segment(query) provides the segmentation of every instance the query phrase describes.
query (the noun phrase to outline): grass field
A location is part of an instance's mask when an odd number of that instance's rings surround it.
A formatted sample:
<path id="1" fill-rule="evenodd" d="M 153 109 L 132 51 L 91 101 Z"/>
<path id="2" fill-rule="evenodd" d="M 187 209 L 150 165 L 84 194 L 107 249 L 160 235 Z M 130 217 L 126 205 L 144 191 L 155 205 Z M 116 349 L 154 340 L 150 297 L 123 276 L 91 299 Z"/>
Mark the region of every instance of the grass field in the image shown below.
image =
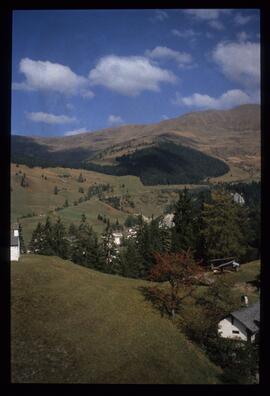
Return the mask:
<path id="1" fill-rule="evenodd" d="M 11 291 L 12 325 L 12 382 L 67 383 L 127 383 L 208 384 L 219 383 L 220 369 L 211 363 L 200 349 L 187 340 L 170 320 L 161 316 L 144 298 L 138 288 L 147 285 L 149 282 L 113 276 L 96 272 L 55 257 L 24 255 L 20 261 L 11 263 L 12 287 Z"/>
<path id="2" fill-rule="evenodd" d="M 80 221 L 82 213 L 86 215 L 89 222 L 99 235 L 104 229 L 104 223 L 97 220 L 97 214 L 102 214 L 110 218 L 111 223 L 117 220 L 122 225 L 129 213 L 140 213 L 148 217 L 161 215 L 167 205 L 177 200 L 178 196 L 177 192 L 185 187 L 189 189 L 205 188 L 205 185 L 166 185 L 144 186 L 137 176 L 115 176 L 77 169 L 63 168 L 44 168 L 36 167 L 30 168 L 24 165 L 11 164 L 11 221 L 15 222 L 19 219 L 22 225 L 24 238 L 26 246 L 29 242 L 33 231 L 39 221 L 44 221 L 47 213 L 54 217 L 60 216 L 68 227 L 72 221 L 76 224 Z M 109 184 L 113 187 L 113 191 L 105 195 L 120 196 L 129 195 L 134 207 L 126 206 L 120 211 L 94 197 L 75 206 L 74 202 L 87 193 L 88 187 L 96 184 Z M 236 176 L 240 180 L 247 176 L 245 172 L 233 169 L 233 177 L 224 175 L 222 179 L 211 179 L 211 183 L 222 181 L 234 181 Z M 24 172 L 29 186 L 24 188 L 20 184 Z M 62 207 L 67 198 L 70 207 L 55 212 L 56 207 Z M 82 183 L 78 182 L 78 178 L 81 172 L 86 180 Z M 55 185 L 59 190 L 58 195 L 54 194 Z M 81 186 L 84 190 L 84 195 L 78 191 Z"/>
<path id="3" fill-rule="evenodd" d="M 82 213 L 86 214 L 87 219 L 94 229 L 99 235 L 104 229 L 104 224 L 96 219 L 99 213 L 110 218 L 110 222 L 114 222 L 118 219 L 119 223 L 123 224 L 129 213 L 141 213 L 147 217 L 161 215 L 166 205 L 176 200 L 178 195 L 175 190 L 184 188 L 184 185 L 159 186 L 144 186 L 138 177 L 134 176 L 113 176 L 84 170 L 65 168 L 47 168 L 43 169 L 39 167 L 30 168 L 24 165 L 11 164 L 11 185 L 12 189 L 11 200 L 11 219 L 14 223 L 18 218 L 22 225 L 25 244 L 29 243 L 33 231 L 39 221 L 44 221 L 47 213 L 54 217 L 60 216 L 67 227 L 72 222 L 78 224 L 81 218 Z M 79 188 L 83 187 L 85 193 L 87 193 L 88 187 L 96 184 L 105 184 L 109 183 L 113 188 L 113 192 L 107 194 L 110 195 L 122 196 L 128 194 L 135 205 L 134 208 L 130 207 L 124 207 L 124 211 L 118 210 L 94 197 L 75 206 L 72 204 L 85 194 L 79 193 Z M 22 176 L 25 172 L 29 187 L 23 187 L 20 185 Z M 69 207 L 56 212 L 55 207 L 62 207 L 66 199 L 69 201 Z M 78 178 L 81 172 L 86 181 L 82 183 L 78 182 Z M 54 194 L 54 186 L 58 187 L 59 191 L 57 195 Z M 196 188 L 196 185 L 187 185 L 188 188 Z M 29 214 L 33 216 L 21 218 L 21 216 L 26 216 Z"/>

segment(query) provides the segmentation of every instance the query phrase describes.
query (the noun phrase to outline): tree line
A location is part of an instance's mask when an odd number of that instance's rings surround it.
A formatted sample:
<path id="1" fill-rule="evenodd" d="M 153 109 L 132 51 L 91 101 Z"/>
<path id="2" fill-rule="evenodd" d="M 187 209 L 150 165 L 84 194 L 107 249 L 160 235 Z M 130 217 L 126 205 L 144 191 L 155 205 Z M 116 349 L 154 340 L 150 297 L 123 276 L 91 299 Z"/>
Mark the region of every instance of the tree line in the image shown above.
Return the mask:
<path id="1" fill-rule="evenodd" d="M 155 261 L 155 253 L 177 253 L 190 250 L 195 259 L 199 260 L 206 265 L 213 259 L 234 256 L 240 263 L 257 259 L 260 255 L 260 236 L 256 233 L 260 226 L 260 218 L 254 219 L 253 209 L 235 203 L 231 195 L 223 189 L 213 190 L 207 197 L 203 194 L 193 195 L 186 189 L 179 194 L 179 198 L 174 207 L 173 227 L 164 226 L 162 222 L 162 217 L 153 218 L 147 224 L 140 215 L 135 222 L 130 215 L 126 222 L 126 226 L 134 226 L 137 234 L 123 238 L 123 242 L 117 254 L 112 254 L 106 265 L 101 259 L 108 255 L 104 241 L 107 237 L 115 250 L 112 234 L 115 228 L 107 221 L 106 228 L 100 240 L 95 232 L 84 217 L 80 225 L 76 227 L 72 224 L 67 231 L 60 218 L 53 225 L 49 217 L 44 224 L 39 223 L 33 233 L 30 245 L 30 250 L 39 254 L 52 255 L 58 255 L 63 258 L 68 258 L 79 264 L 128 277 L 147 279 Z M 82 253 L 83 249 L 79 248 L 80 242 L 91 250 L 91 254 Z M 74 249 L 80 252 L 75 254 Z"/>

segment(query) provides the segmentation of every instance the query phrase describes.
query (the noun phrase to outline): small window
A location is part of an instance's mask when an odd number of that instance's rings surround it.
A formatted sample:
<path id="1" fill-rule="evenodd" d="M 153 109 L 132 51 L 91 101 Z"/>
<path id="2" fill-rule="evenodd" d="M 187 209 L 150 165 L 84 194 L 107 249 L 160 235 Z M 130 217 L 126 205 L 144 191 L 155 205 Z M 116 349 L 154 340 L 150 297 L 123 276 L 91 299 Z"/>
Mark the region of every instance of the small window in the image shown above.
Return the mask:
<path id="1" fill-rule="evenodd" d="M 239 331 L 237 330 L 233 330 L 232 333 L 235 334 L 239 334 Z"/>

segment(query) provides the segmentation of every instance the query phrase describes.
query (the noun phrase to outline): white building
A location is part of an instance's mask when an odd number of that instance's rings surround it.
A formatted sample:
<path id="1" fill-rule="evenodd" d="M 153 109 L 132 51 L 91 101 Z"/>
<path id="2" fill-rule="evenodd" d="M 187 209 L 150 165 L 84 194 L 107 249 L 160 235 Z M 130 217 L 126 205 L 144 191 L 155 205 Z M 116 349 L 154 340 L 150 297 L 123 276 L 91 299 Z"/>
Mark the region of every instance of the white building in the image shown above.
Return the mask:
<path id="1" fill-rule="evenodd" d="M 111 235 L 113 235 L 115 245 L 119 246 L 121 244 L 121 240 L 123 236 L 123 234 L 119 232 L 117 232 L 119 233 L 115 232 Z"/>
<path id="2" fill-rule="evenodd" d="M 20 245 L 19 232 L 19 228 L 18 224 L 14 224 L 11 229 L 10 251 L 10 260 L 13 261 L 18 261 L 20 257 Z"/>
<path id="3" fill-rule="evenodd" d="M 218 326 L 219 330 L 219 335 L 224 338 L 236 339 L 240 340 L 249 341 L 247 340 L 254 341 L 256 335 L 259 331 L 260 313 L 260 303 L 258 302 L 248 307 L 233 312 L 228 316 L 219 322 Z"/>
<path id="4" fill-rule="evenodd" d="M 234 202 L 239 203 L 237 204 L 244 205 L 245 203 L 245 201 L 242 195 L 236 192 L 237 193 L 232 193 Z"/>
<path id="5" fill-rule="evenodd" d="M 129 228 L 127 234 L 127 239 L 136 237 L 137 233 L 137 231 L 135 227 L 131 228 Z"/>
<path id="6" fill-rule="evenodd" d="M 172 228 L 174 225 L 174 214 L 172 213 L 168 213 L 170 214 L 166 214 L 162 219 L 159 225 L 161 226 L 159 227 L 164 226 L 170 228 Z"/>

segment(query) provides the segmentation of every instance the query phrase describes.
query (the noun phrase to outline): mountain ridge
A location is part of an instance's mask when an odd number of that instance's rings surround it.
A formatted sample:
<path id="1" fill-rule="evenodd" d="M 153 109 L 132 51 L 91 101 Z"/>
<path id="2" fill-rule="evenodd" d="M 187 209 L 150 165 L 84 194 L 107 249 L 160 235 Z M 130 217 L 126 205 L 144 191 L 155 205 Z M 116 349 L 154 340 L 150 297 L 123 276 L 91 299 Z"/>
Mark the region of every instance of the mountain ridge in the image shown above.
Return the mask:
<path id="1" fill-rule="evenodd" d="M 93 132 L 85 132 L 77 135 L 56 137 L 27 137 L 19 135 L 12 135 L 12 159 L 15 163 L 16 160 L 41 154 L 45 151 L 54 158 L 61 157 L 71 161 L 70 167 L 76 158 L 87 162 L 92 161 L 99 165 L 116 165 L 116 158 L 125 155 L 129 155 L 150 146 L 155 146 L 157 142 L 164 139 L 173 143 L 191 148 L 223 161 L 229 166 L 236 166 L 245 170 L 255 172 L 260 171 L 260 105 L 252 104 L 246 104 L 227 110 L 211 110 L 190 112 L 175 118 L 152 124 L 134 124 L 104 129 Z"/>

